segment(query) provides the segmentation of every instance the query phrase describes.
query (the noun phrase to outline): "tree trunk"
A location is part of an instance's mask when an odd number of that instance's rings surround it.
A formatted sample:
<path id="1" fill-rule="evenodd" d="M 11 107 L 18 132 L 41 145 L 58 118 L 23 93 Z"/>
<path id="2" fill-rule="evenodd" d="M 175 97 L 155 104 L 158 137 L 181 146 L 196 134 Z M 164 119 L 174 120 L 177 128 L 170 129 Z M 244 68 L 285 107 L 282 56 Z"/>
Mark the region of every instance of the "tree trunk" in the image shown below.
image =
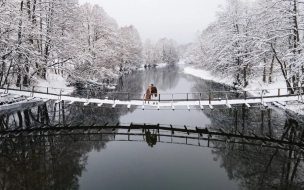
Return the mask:
<path id="1" fill-rule="evenodd" d="M 264 62 L 263 75 L 263 82 L 266 83 L 266 57 L 264 57 Z"/>
<path id="2" fill-rule="evenodd" d="M 28 128 L 29 128 L 31 124 L 29 114 L 29 110 L 24 110 L 24 115 L 25 127 Z"/>
<path id="3" fill-rule="evenodd" d="M 16 67 L 18 67 L 17 70 L 17 77 L 16 86 L 19 87 L 20 87 L 21 83 L 21 71 L 19 64 L 20 65 L 21 62 L 21 55 L 19 52 L 18 59 L 18 63 L 19 65 Z M 21 44 L 22 32 L 22 20 L 21 18 L 19 22 L 18 33 L 18 42 L 19 46 Z M 20 13 L 22 17 L 23 5 L 23 1 L 21 1 L 20 9 L 21 13 Z"/>
<path id="4" fill-rule="evenodd" d="M 22 128 L 23 122 L 22 115 L 20 111 L 17 112 L 17 113 L 19 121 L 19 128 Z"/>
<path id="5" fill-rule="evenodd" d="M 269 77 L 268 82 L 270 83 L 274 82 L 272 80 L 273 68 L 274 64 L 275 56 L 273 55 L 271 64 L 269 73 Z"/>
<path id="6" fill-rule="evenodd" d="M 281 62 L 281 61 L 278 57 L 276 52 L 272 44 L 271 43 L 271 47 L 273 51 L 274 55 L 276 59 L 280 65 L 282 73 L 286 83 L 286 85 L 291 94 L 294 94 L 295 92 L 295 88 L 294 90 L 291 84 L 291 82 L 287 77 L 287 67 L 285 63 L 286 62 Z"/>
<path id="7" fill-rule="evenodd" d="M 247 64 L 244 68 L 244 74 L 243 72 L 244 77 L 243 75 L 244 79 L 244 87 L 247 87 L 248 83 L 247 76 L 247 72 L 248 66 Z"/>

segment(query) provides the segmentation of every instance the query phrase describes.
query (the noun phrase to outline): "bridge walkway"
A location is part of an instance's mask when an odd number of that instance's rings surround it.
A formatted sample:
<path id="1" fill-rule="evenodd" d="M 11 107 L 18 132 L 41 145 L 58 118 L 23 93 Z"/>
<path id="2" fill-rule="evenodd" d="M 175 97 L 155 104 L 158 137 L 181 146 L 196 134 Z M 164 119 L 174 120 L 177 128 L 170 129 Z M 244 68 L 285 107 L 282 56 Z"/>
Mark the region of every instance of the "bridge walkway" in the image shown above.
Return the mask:
<path id="1" fill-rule="evenodd" d="M 149 100 L 150 101 L 144 99 L 145 95 L 137 95 L 137 97 L 143 97 L 141 98 L 130 98 L 130 93 L 113 93 L 110 97 L 106 96 L 98 98 L 91 98 L 88 94 L 85 98 L 81 97 L 76 97 L 71 95 L 63 94 L 62 90 L 58 93 L 38 92 L 33 90 L 31 91 L 27 90 L 23 90 L 4 88 L 0 88 L 1 97 L 11 94 L 19 96 L 24 96 L 28 97 L 27 100 L 31 100 L 35 98 L 42 99 L 44 100 L 42 101 L 55 100 L 58 102 L 63 101 L 67 101 L 71 104 L 77 102 L 84 103 L 84 105 L 95 104 L 98 106 L 101 106 L 106 104 L 110 105 L 114 108 L 118 105 L 127 106 L 128 109 L 132 106 L 141 106 L 143 110 L 146 107 L 155 107 L 158 109 L 165 107 L 169 107 L 174 110 L 176 106 L 181 106 L 185 107 L 190 110 L 190 106 L 199 106 L 201 110 L 205 107 L 213 108 L 213 106 L 224 105 L 231 109 L 231 105 L 244 104 L 248 107 L 250 107 L 250 104 L 261 104 L 267 108 L 267 103 L 277 103 L 291 101 L 296 101 L 303 102 L 302 94 L 288 95 L 280 95 L 280 89 L 278 89 L 278 94 L 276 95 L 268 96 L 264 95 L 263 90 L 261 90 L 261 95 L 248 97 L 247 95 L 247 91 L 237 92 L 226 91 L 218 92 L 209 92 L 187 93 L 158 94 L 157 98 Z M 239 98 L 231 98 L 230 95 L 232 93 L 238 93 L 243 95 Z M 216 97 L 215 98 L 214 94 L 219 92 L 220 96 Z"/>

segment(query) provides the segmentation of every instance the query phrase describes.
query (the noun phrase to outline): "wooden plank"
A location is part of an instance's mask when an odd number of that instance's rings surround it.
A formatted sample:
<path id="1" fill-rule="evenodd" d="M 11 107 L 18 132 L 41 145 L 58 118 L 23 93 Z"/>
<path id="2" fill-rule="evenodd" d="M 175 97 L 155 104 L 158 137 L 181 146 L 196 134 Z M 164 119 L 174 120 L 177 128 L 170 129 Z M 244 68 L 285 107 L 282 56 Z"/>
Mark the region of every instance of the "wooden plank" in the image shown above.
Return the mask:
<path id="1" fill-rule="evenodd" d="M 249 108 L 250 108 L 250 105 L 247 103 L 244 104 Z"/>

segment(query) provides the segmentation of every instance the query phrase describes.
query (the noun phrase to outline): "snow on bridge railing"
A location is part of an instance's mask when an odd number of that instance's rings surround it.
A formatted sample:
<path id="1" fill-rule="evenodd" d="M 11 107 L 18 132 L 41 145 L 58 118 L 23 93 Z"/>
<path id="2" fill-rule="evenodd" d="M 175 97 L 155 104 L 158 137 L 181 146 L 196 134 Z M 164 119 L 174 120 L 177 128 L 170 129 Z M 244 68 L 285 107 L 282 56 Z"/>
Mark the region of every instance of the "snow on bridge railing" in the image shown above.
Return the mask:
<path id="1" fill-rule="evenodd" d="M 156 97 L 154 95 L 150 101 L 188 101 L 209 100 L 209 102 L 219 100 L 228 99 L 244 99 L 248 98 L 255 99 L 261 98 L 268 97 L 290 96 L 290 88 L 274 88 L 270 89 L 243 90 L 217 91 L 196 92 L 186 93 L 158 93 Z M 34 86 L 20 85 L 19 87 L 15 86 L 6 85 L 5 87 L 1 87 L 6 93 L 10 90 L 16 90 L 29 92 L 33 94 L 38 92 L 41 93 L 60 96 L 65 95 L 76 97 L 96 98 L 105 99 L 105 98 L 109 99 L 126 101 L 135 100 L 145 100 L 145 94 L 138 93 L 124 92 L 108 92 L 103 90 L 97 89 L 81 89 L 81 90 L 73 88 L 62 88 L 39 86 Z M 294 95 L 303 95 L 303 87 L 298 87 Z"/>
<path id="2" fill-rule="evenodd" d="M 0 87 L 3 89 L 11 90 L 15 90 L 31 92 L 38 92 L 48 94 L 57 95 L 61 92 L 63 94 L 69 94 L 73 92 L 74 90 L 74 88 L 65 88 L 49 87 L 37 85 L 28 85 L 20 84 L 19 86 L 7 84 L 5 87 Z"/>

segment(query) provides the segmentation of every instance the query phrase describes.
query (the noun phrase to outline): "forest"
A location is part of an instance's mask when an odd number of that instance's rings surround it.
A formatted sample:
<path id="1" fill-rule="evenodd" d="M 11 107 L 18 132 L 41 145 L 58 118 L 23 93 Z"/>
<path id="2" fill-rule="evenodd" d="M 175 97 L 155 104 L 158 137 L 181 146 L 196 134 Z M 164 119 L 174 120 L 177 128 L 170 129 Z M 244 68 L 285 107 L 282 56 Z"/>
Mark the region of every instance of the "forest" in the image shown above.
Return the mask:
<path id="1" fill-rule="evenodd" d="M 118 77 L 121 73 L 139 68 L 146 64 L 151 65 L 157 62 L 165 62 L 172 63 L 177 61 L 177 43 L 171 40 L 165 38 L 161 39 L 154 45 L 149 41 L 144 45 L 149 49 L 145 51 L 139 34 L 137 30 L 133 25 L 129 26 L 119 27 L 115 19 L 111 17 L 98 5 L 93 5 L 89 4 L 79 5 L 77 0 L 0 0 L 0 86 L 8 85 L 18 87 L 22 86 L 27 87 L 37 80 L 42 79 L 47 79 L 47 74 L 52 73 L 59 74 L 66 77 L 71 82 L 81 82 L 88 81 L 102 83 Z"/>
<path id="2" fill-rule="evenodd" d="M 286 82 L 286 88 L 289 88 L 290 93 L 295 93 L 302 84 L 304 68 L 303 43 L 303 35 L 304 17 L 303 13 L 304 7 L 304 1 L 300 0 L 257 0 L 253 1 L 231 0 L 227 0 L 227 6 L 221 7 L 221 11 L 217 12 L 217 19 L 201 32 L 197 34 L 196 39 L 192 44 L 187 44 L 184 48 L 187 52 L 182 56 L 189 62 L 196 63 L 204 69 L 209 70 L 220 77 L 229 76 L 232 81 L 236 81 L 244 87 L 248 86 L 251 81 L 259 79 L 264 83 L 272 83 L 276 77 L 283 77 Z"/>
<path id="3" fill-rule="evenodd" d="M 11 85 L 18 87 L 27 86 L 40 79 L 47 79 L 48 73 L 59 74 L 67 78 L 72 82 L 90 81 L 102 84 L 107 81 L 116 79 L 124 73 L 145 66 L 152 66 L 161 63 L 174 64 L 183 59 L 187 63 L 192 63 L 220 77 L 228 77 L 245 88 L 254 80 L 259 79 L 264 83 L 270 84 L 279 77 L 283 77 L 286 82 L 286 86 L 292 94 L 297 92 L 298 87 L 302 85 L 304 68 L 303 43 L 303 33 L 304 17 L 303 12 L 304 0 L 227 0 L 227 5 L 221 7 L 217 14 L 216 20 L 196 35 L 193 42 L 181 45 L 172 39 L 163 38 L 154 43 L 148 39 L 143 43 L 138 30 L 133 26 L 118 26 L 116 20 L 107 14 L 101 6 L 88 4 L 80 5 L 77 0 L 0 0 L 0 86 Z"/>

